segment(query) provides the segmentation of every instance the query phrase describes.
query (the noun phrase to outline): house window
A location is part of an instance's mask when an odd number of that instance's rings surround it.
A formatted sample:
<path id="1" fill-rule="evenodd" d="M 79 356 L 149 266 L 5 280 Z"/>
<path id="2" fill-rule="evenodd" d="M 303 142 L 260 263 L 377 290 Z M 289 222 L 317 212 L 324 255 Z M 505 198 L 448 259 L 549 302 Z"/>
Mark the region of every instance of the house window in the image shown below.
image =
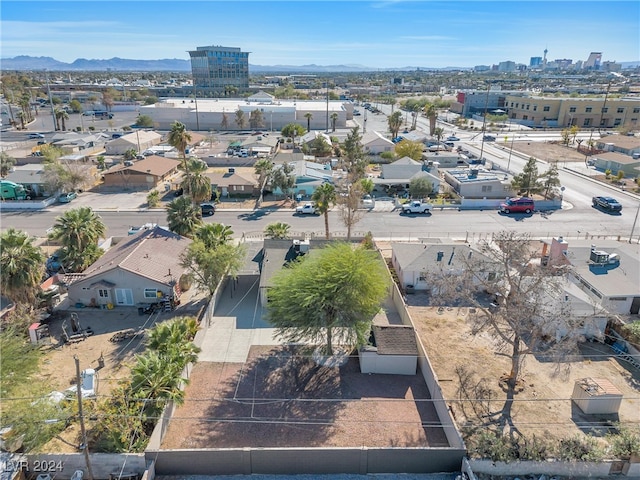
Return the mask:
<path id="1" fill-rule="evenodd" d="M 530 109 L 530 105 L 528 103 L 526 106 L 526 110 L 529 110 Z"/>
<path id="2" fill-rule="evenodd" d="M 534 105 L 533 107 L 533 111 L 537 111 L 537 105 Z"/>
<path id="3" fill-rule="evenodd" d="M 622 121 L 620 118 L 616 118 L 614 121 L 614 126 L 618 126 L 621 125 Z"/>
<path id="4" fill-rule="evenodd" d="M 550 106 L 544 106 L 543 109 L 544 112 L 549 112 L 550 110 Z M 574 108 L 573 106 L 572 108 Z M 572 109 L 571 111 L 573 111 Z"/>
<path id="5" fill-rule="evenodd" d="M 528 120 L 528 115 L 523 115 L 523 120 Z"/>
<path id="6" fill-rule="evenodd" d="M 607 113 L 608 111 L 608 107 L 603 107 L 601 112 L 603 113 Z"/>
<path id="7" fill-rule="evenodd" d="M 145 288 L 144 291 L 144 298 L 147 299 L 156 299 L 158 295 L 156 294 L 158 293 L 157 289 L 153 288 Z"/>
<path id="8" fill-rule="evenodd" d="M 240 185 L 236 186 L 235 190 L 238 191 L 244 191 L 244 185 Z"/>
<path id="9" fill-rule="evenodd" d="M 583 124 L 583 126 L 590 126 L 591 124 L 591 119 L 589 118 L 585 118 Z"/>
<path id="10" fill-rule="evenodd" d="M 592 107 L 586 107 L 585 110 L 586 113 L 591 113 L 592 111 Z"/>
<path id="11" fill-rule="evenodd" d="M 624 109 L 623 107 L 619 107 L 618 109 L 617 107 L 617 113 L 624 113 Z"/>
<path id="12" fill-rule="evenodd" d="M 571 113 L 575 113 L 576 111 L 576 107 L 570 107 L 569 112 Z"/>
<path id="13" fill-rule="evenodd" d="M 633 109 L 633 113 L 640 113 L 640 107 L 634 107 Z"/>
<path id="14" fill-rule="evenodd" d="M 98 292 L 98 296 L 101 298 L 109 298 L 109 291 L 105 289 L 99 289 Z"/>
<path id="15" fill-rule="evenodd" d="M 519 103 L 516 103 L 515 106 L 515 108 L 519 108 Z"/>
<path id="16" fill-rule="evenodd" d="M 488 185 L 484 185 L 483 187 L 482 185 L 482 192 L 491 192 L 492 190 L 492 186 Z"/>

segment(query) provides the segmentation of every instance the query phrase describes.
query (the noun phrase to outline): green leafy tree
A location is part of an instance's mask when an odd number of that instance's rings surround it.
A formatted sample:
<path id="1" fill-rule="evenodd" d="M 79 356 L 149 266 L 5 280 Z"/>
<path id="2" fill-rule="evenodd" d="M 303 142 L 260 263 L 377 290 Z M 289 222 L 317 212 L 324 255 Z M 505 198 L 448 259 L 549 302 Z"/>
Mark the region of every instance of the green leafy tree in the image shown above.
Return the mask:
<path id="1" fill-rule="evenodd" d="M 317 157 L 326 157 L 331 155 L 333 149 L 331 145 L 327 141 L 324 137 L 319 135 L 305 146 L 308 153 Z"/>
<path id="2" fill-rule="evenodd" d="M 519 192 L 519 194 L 528 196 L 541 191 L 542 187 L 539 182 L 539 176 L 536 159 L 531 156 L 524 167 L 522 172 L 514 177 L 511 183 L 512 187 Z"/>
<path id="3" fill-rule="evenodd" d="M 408 157 L 419 162 L 422 158 L 422 154 L 424 145 L 420 142 L 416 142 L 404 139 L 395 144 L 394 150 L 396 155 L 400 158 L 404 157 Z"/>
<path id="4" fill-rule="evenodd" d="M 4 178 L 8 175 L 15 164 L 16 163 L 16 159 L 5 152 L 0 152 L 0 177 Z"/>
<path id="5" fill-rule="evenodd" d="M 544 197 L 548 198 L 554 189 L 560 187 L 561 183 L 557 166 L 557 164 L 552 164 L 546 172 L 542 176 L 542 186 L 544 193 Z"/>
<path id="6" fill-rule="evenodd" d="M 244 128 L 246 124 L 246 119 L 244 111 L 243 111 L 239 108 L 235 113 L 235 122 L 238 127 L 240 130 L 244 129 Z"/>
<path id="7" fill-rule="evenodd" d="M 74 99 L 69 102 L 69 106 L 74 113 L 80 113 L 82 110 L 82 106 L 80 102 L 76 99 Z"/>
<path id="8" fill-rule="evenodd" d="M 171 231 L 185 237 L 192 238 L 202 223 L 200 207 L 193 204 L 193 203 L 187 196 L 181 196 L 169 203 L 167 209 L 167 220 L 169 228 Z"/>
<path id="9" fill-rule="evenodd" d="M 444 135 L 444 129 L 441 127 L 436 127 L 433 134 L 436 138 L 438 143 L 440 143 Z"/>
<path id="10" fill-rule="evenodd" d="M 62 216 L 57 218 L 49 236 L 63 245 L 62 251 L 60 256 L 62 264 L 71 272 L 81 272 L 98 259 L 104 252 L 98 246 L 98 240 L 105 237 L 106 227 L 101 218 L 89 207 L 80 207 L 66 211 Z"/>
<path id="11" fill-rule="evenodd" d="M 571 131 L 568 129 L 564 129 L 561 132 L 562 145 L 568 146 L 570 142 L 571 136 Z"/>
<path id="12" fill-rule="evenodd" d="M 282 128 L 281 132 L 282 136 L 287 137 L 292 137 L 292 142 L 295 149 L 295 140 L 296 136 L 302 136 L 305 132 L 304 127 L 298 124 L 294 123 L 289 123 Z"/>
<path id="13" fill-rule="evenodd" d="M 148 128 L 153 127 L 154 123 L 153 124 L 153 120 L 149 115 L 139 114 L 136 120 L 136 125 L 140 127 Z"/>
<path id="14" fill-rule="evenodd" d="M 314 192 L 311 199 L 315 202 L 316 210 L 324 216 L 325 230 L 325 235 L 328 240 L 330 237 L 328 215 L 330 209 L 336 201 L 336 191 L 334 185 L 329 183 L 322 183 Z"/>
<path id="15" fill-rule="evenodd" d="M 207 249 L 214 249 L 221 245 L 226 244 L 230 242 L 234 233 L 230 226 L 218 223 L 212 223 L 201 226 L 196 233 L 196 238 L 204 243 Z"/>
<path id="16" fill-rule="evenodd" d="M 271 183 L 273 190 L 279 189 L 285 196 L 289 196 L 295 184 L 294 167 L 287 163 L 285 163 L 274 169 L 271 178 Z"/>
<path id="17" fill-rule="evenodd" d="M 334 355 L 334 345 L 352 347 L 366 344 L 374 315 L 378 312 L 388 287 L 384 265 L 377 253 L 345 243 L 339 243 L 325 247 L 314 256 L 305 256 L 279 271 L 273 278 L 273 285 L 268 292 L 269 303 L 267 311 L 268 321 L 275 327 L 277 336 L 288 342 L 308 342 L 321 346 L 326 355 Z"/>
<path id="18" fill-rule="evenodd" d="M 396 111 L 388 117 L 388 127 L 392 137 L 393 138 L 397 137 L 403 121 L 403 116 L 401 111 Z"/>
<path id="19" fill-rule="evenodd" d="M 367 166 L 369 162 L 362 145 L 362 137 L 359 131 L 359 127 L 355 126 L 347 136 L 344 142 L 344 156 L 341 158 L 344 164 L 348 175 L 348 180 L 353 183 L 363 177 Z"/>
<path id="20" fill-rule="evenodd" d="M 0 235 L 0 270 L 2 274 L 0 278 L 3 294 L 17 301 L 30 302 L 35 298 L 44 273 L 44 255 L 40 248 L 33 245 L 35 238 L 30 237 L 24 232 L 10 228 Z M 2 356 L 7 355 L 4 351 Z"/>
<path id="21" fill-rule="evenodd" d="M 246 256 L 246 249 L 244 244 L 223 243 L 218 245 L 214 248 L 210 248 L 201 240 L 195 239 L 181 256 L 181 265 L 188 270 L 195 283 L 198 290 L 206 292 L 212 296 L 221 281 L 226 275 L 236 278 L 239 271 L 244 264 L 244 260 Z"/>
<path id="22" fill-rule="evenodd" d="M 572 138 L 572 143 L 576 143 L 576 138 L 579 132 L 580 132 L 580 128 L 576 125 L 572 125 L 570 128 L 570 134 Z"/>
<path id="23" fill-rule="evenodd" d="M 259 129 L 264 127 L 265 125 L 263 113 L 260 109 L 254 109 L 250 114 L 249 120 L 249 124 L 251 129 Z"/>
<path id="24" fill-rule="evenodd" d="M 309 112 L 308 112 L 304 114 L 305 119 L 306 117 L 307 123 L 307 131 L 310 132 L 310 122 L 313 117 L 313 114 Z"/>
<path id="25" fill-rule="evenodd" d="M 427 177 L 424 176 L 411 179 L 409 186 L 409 191 L 412 198 L 422 199 L 429 196 L 433 191 L 433 184 Z"/>
<path id="26" fill-rule="evenodd" d="M 281 222 L 274 222 L 276 223 L 271 223 L 266 226 L 264 231 L 266 238 L 279 239 L 284 239 L 289 238 L 290 226 L 289 224 Z"/>
<path id="27" fill-rule="evenodd" d="M 370 178 L 361 178 L 360 183 L 361 187 L 364 194 L 371 194 L 375 187 L 375 185 L 372 179 Z"/>
<path id="28" fill-rule="evenodd" d="M 208 167 L 206 163 L 197 158 L 189 158 L 183 163 L 186 167 L 183 179 L 180 185 L 191 198 L 193 202 L 198 204 L 211 198 L 212 189 L 210 180 L 205 174 Z"/>

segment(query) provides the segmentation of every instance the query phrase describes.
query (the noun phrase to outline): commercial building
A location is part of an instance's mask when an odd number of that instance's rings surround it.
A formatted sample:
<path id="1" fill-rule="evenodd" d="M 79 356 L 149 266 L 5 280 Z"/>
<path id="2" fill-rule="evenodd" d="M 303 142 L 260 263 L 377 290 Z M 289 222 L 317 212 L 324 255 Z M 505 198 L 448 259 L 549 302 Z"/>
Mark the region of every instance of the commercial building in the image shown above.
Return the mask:
<path id="1" fill-rule="evenodd" d="M 191 58 L 193 83 L 197 90 L 202 90 L 206 92 L 228 92 L 230 87 L 240 90 L 248 89 L 249 83 L 249 64 L 248 60 L 249 52 L 242 52 L 240 48 L 234 47 L 212 46 L 204 46 L 188 52 Z"/>

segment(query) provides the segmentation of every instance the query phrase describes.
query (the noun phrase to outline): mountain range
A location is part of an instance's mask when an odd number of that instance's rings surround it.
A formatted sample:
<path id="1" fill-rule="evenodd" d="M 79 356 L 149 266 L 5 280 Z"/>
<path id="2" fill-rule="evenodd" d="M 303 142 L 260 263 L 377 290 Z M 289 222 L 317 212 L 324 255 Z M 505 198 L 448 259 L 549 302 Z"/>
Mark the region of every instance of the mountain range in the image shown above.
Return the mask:
<path id="1" fill-rule="evenodd" d="M 0 69 L 5 71 L 14 70 L 20 71 L 37 70 L 64 71 L 104 71 L 137 72 L 165 71 L 172 72 L 191 72 L 191 60 L 173 59 L 145 60 L 125 59 L 116 57 L 109 59 L 88 59 L 80 58 L 70 63 L 62 62 L 50 57 L 15 56 L 17 57 L 0 59 Z M 274 65 L 270 66 L 249 64 L 251 73 L 338 73 L 384 71 L 414 71 L 418 70 L 431 71 L 464 70 L 470 70 L 470 67 L 449 67 L 437 68 L 410 66 L 395 68 L 376 68 L 359 65 L 317 65 L 313 64 L 296 66 L 292 65 Z M 623 68 L 640 67 L 640 62 L 620 62 Z"/>
<path id="2" fill-rule="evenodd" d="M 0 59 L 0 66 L 3 71 L 14 70 L 20 71 L 33 70 L 67 71 L 115 71 L 128 72 L 157 71 L 190 72 L 191 68 L 190 60 L 174 59 L 145 60 L 125 59 L 116 57 L 109 59 L 88 59 L 80 58 L 70 63 L 62 62 L 50 57 L 15 56 L 17 57 Z M 429 68 L 410 66 L 398 68 L 376 68 L 359 65 L 317 65 L 313 64 L 296 66 L 292 65 L 276 65 L 270 66 L 250 64 L 250 72 L 255 73 L 286 73 L 299 72 L 320 73 L 353 72 L 392 71 L 437 70 L 464 70 L 469 69 L 461 67 Z"/>

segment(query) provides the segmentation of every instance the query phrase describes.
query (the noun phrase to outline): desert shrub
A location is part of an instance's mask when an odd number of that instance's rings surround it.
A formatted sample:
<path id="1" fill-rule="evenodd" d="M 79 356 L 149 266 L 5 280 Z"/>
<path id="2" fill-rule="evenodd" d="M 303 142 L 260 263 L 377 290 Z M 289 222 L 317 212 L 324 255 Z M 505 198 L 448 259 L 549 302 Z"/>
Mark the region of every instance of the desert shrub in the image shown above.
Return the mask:
<path id="1" fill-rule="evenodd" d="M 561 439 L 556 446 L 555 456 L 560 460 L 567 461 L 590 461 L 594 462 L 599 461 L 604 457 L 604 450 L 595 438 L 578 434 L 572 437 Z"/>
<path id="2" fill-rule="evenodd" d="M 536 461 L 542 461 L 546 460 L 552 456 L 552 448 L 550 443 L 544 438 L 534 435 L 530 438 L 521 437 L 514 446 L 516 450 L 518 458 L 521 460 Z"/>
<path id="3" fill-rule="evenodd" d="M 610 447 L 610 453 L 617 458 L 627 458 L 633 455 L 640 455 L 640 428 L 631 428 L 627 426 L 619 426 L 617 433 L 607 435 L 607 439 Z"/>
<path id="4" fill-rule="evenodd" d="M 500 461 L 505 462 L 516 459 L 512 446 L 508 438 L 494 431 L 488 430 L 484 430 L 472 436 L 468 442 L 470 455 L 476 458 L 489 459 L 493 461 Z"/>
<path id="5" fill-rule="evenodd" d="M 623 336 L 631 342 L 640 344 L 640 321 L 635 321 L 625 325 L 621 328 Z"/>

